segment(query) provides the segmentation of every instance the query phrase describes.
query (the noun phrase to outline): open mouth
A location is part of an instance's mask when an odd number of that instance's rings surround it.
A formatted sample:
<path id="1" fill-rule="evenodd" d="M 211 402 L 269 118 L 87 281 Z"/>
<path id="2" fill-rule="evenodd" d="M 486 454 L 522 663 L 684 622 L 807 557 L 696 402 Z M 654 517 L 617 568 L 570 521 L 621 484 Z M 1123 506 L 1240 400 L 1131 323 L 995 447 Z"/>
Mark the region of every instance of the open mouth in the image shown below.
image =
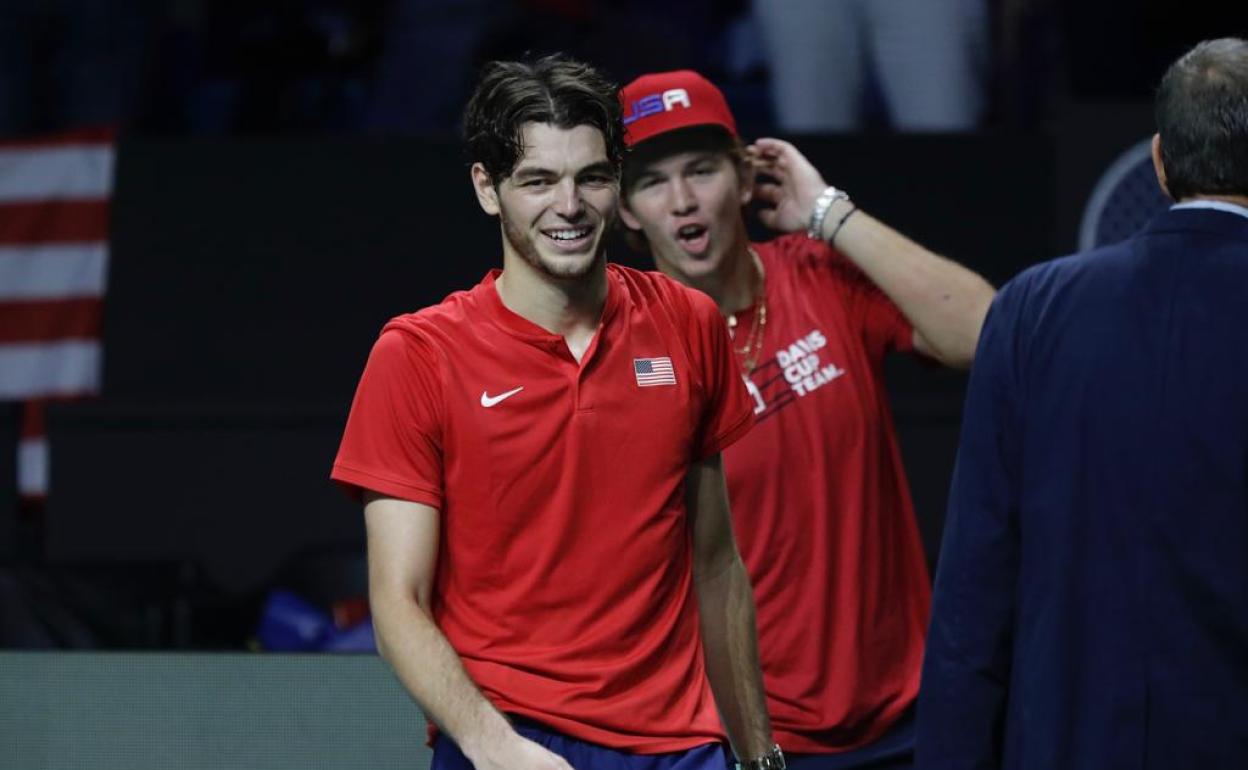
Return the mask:
<path id="1" fill-rule="evenodd" d="M 542 230 L 542 233 L 561 250 L 575 251 L 585 247 L 589 243 L 594 229 L 588 226 L 582 226 Z"/>
<path id="2" fill-rule="evenodd" d="M 676 232 L 676 239 L 683 249 L 692 256 L 699 256 L 705 253 L 709 244 L 709 230 L 706 226 L 698 224 L 690 224 L 680 227 Z"/>

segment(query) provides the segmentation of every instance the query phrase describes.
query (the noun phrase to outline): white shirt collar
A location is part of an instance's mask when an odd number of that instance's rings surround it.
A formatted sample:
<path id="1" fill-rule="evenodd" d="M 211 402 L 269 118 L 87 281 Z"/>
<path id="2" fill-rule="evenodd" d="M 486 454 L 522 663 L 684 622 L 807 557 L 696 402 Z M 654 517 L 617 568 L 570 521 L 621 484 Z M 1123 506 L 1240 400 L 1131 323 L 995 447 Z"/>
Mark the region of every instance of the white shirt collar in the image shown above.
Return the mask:
<path id="1" fill-rule="evenodd" d="M 1220 201 L 1199 199 L 1172 205 L 1170 210 L 1191 209 L 1211 209 L 1236 214 L 1243 217 L 1248 218 L 1248 208 L 1235 204 Z"/>

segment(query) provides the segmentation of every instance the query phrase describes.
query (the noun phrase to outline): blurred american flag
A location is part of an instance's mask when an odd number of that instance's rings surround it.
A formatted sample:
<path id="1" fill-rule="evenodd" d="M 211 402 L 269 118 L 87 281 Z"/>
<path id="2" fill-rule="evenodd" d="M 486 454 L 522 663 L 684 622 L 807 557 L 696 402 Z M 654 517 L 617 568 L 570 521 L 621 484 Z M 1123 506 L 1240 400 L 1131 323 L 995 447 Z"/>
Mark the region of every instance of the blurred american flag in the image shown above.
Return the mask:
<path id="1" fill-rule="evenodd" d="M 18 492 L 26 498 L 46 495 L 48 481 L 47 448 L 42 408 L 48 400 L 75 398 L 97 394 L 100 388 L 102 311 L 108 268 L 109 204 L 112 190 L 115 153 L 112 129 L 99 129 L 0 143 L 0 399 L 25 403 L 18 458 Z"/>

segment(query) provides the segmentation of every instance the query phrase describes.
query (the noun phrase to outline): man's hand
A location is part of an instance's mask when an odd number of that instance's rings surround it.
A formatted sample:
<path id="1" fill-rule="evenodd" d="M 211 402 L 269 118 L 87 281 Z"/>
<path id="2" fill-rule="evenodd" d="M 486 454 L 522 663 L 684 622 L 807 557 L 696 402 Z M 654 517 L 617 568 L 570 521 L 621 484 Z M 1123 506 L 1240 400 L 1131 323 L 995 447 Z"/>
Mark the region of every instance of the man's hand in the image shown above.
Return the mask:
<path id="1" fill-rule="evenodd" d="M 973 271 L 928 250 L 842 198 L 832 202 L 823 221 L 819 239 L 827 243 L 835 239 L 834 248 L 856 266 L 893 302 L 913 328 L 914 349 L 951 367 L 967 368 L 973 360 L 980 329 L 995 292 L 990 284 Z M 820 173 L 791 143 L 764 137 L 748 149 L 755 173 L 772 177 L 774 181 L 755 182 L 754 198 L 769 208 L 759 210 L 759 219 L 767 226 L 782 232 L 800 232 L 807 228 L 815 201 L 828 187 Z"/>
<path id="2" fill-rule="evenodd" d="M 693 543 L 693 572 L 707 677 L 734 753 L 738 757 L 753 758 L 766 752 L 774 743 L 767 711 L 757 650 L 754 601 L 749 579 L 736 547 L 721 455 L 715 455 L 691 463 L 686 479 L 686 505 L 691 519 Z"/>
<path id="3" fill-rule="evenodd" d="M 539 744 L 512 731 L 509 736 L 493 745 L 476 749 L 470 752 L 466 747 L 464 752 L 476 770 L 573 770 L 570 764 L 562 757 L 550 751 Z"/>
<path id="4" fill-rule="evenodd" d="M 828 186 L 817 169 L 789 142 L 771 138 L 761 138 L 747 150 L 757 173 L 754 195 L 765 207 L 759 211 L 759 217 L 764 225 L 781 232 L 794 232 L 806 229 L 816 199 Z M 758 175 L 772 177 L 775 181 L 764 181 Z"/>
<path id="5" fill-rule="evenodd" d="M 464 754 L 478 770 L 573 770 L 562 758 L 518 734 L 504 716 L 487 700 L 464 670 L 461 660 L 431 616 L 430 605 L 438 552 L 440 513 L 429 505 L 365 493 L 365 519 L 368 543 L 370 599 L 380 654 L 391 664 L 400 680 L 433 721 L 459 745 Z"/>

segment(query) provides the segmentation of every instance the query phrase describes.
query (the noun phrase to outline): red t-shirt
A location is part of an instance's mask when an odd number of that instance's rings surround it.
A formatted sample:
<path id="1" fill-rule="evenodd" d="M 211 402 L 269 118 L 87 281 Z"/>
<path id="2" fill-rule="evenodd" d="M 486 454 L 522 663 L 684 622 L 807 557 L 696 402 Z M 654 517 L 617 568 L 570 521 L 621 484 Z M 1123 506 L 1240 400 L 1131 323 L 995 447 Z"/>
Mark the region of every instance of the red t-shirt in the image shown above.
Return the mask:
<path id="1" fill-rule="evenodd" d="M 754 246 L 765 267 L 766 318 L 762 351 L 749 381 L 758 424 L 724 455 L 738 545 L 754 585 L 760 647 L 768 704 L 777 740 L 786 751 L 825 753 L 856 748 L 878 738 L 916 698 L 930 598 L 930 581 L 882 380 L 882 360 L 888 350 L 911 350 L 913 329 L 896 308 L 848 259 L 800 234 Z M 739 316 L 737 335 L 747 334 L 755 319 Z"/>
<path id="2" fill-rule="evenodd" d="M 691 531 L 685 509 L 684 480 L 690 462 L 716 453 L 750 429 L 753 412 L 720 315 L 710 299 L 663 276 L 611 265 L 601 327 L 579 365 L 563 340 L 505 308 L 496 290 L 493 272 L 472 290 L 453 294 L 438 306 L 394 319 L 382 330 L 359 384 L 332 476 L 342 483 L 439 508 L 442 526 L 432 613 L 475 683 L 500 710 L 533 718 L 574 737 L 643 754 L 681 750 L 724 738 L 706 679 L 692 576 Z"/>

